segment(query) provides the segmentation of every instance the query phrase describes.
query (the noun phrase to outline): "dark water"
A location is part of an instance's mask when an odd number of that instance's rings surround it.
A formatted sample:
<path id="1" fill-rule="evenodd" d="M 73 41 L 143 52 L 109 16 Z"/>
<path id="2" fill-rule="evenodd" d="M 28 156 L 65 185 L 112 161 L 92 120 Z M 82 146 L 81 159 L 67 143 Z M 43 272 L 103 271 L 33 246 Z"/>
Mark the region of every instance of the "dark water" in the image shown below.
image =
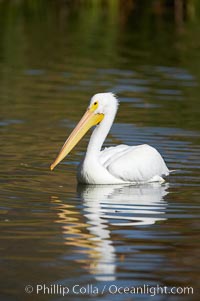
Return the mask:
<path id="1" fill-rule="evenodd" d="M 107 7 L 89 3 L 76 6 L 49 4 L 48 9 L 43 0 L 24 4 L 1 1 L 0 6 L 0 93 L 1 115 L 0 126 L 1 142 L 0 244 L 0 274 L 1 300 L 89 300 L 146 300 L 151 297 L 146 293 L 136 295 L 124 293 L 110 293 L 111 285 L 121 288 L 142 286 L 193 287 L 194 294 L 157 294 L 152 300 L 198 300 L 199 266 L 199 203 L 200 121 L 199 117 L 200 105 L 200 60 L 198 26 L 191 21 L 185 23 L 180 31 L 169 12 L 162 21 L 155 15 L 124 15 L 113 0 Z M 121 102 L 117 118 L 105 145 L 109 146 L 124 143 L 132 145 L 147 143 L 157 148 L 162 154 L 169 168 L 178 170 L 162 185 L 157 184 L 136 186 L 76 186 L 76 168 L 84 153 L 89 135 L 54 172 L 49 172 L 49 167 L 64 141 L 85 110 L 92 94 L 105 91 L 116 92 Z M 68 286 L 69 292 L 63 299 L 60 293 L 36 293 L 36 285 Z M 25 292 L 25 285 L 33 285 L 33 292 L 29 294 Z M 74 284 L 83 287 L 80 293 L 79 288 L 73 293 Z M 98 288 L 98 295 L 93 291 L 94 287 Z M 93 289 L 86 287 L 93 284 Z"/>

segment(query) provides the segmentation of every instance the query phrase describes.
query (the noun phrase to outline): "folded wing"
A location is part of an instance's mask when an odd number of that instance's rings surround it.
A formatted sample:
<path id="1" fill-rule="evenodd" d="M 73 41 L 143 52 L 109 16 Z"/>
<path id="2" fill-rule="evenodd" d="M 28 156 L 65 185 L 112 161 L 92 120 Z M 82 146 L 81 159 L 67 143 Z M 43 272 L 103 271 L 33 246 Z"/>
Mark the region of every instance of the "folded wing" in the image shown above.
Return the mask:
<path id="1" fill-rule="evenodd" d="M 163 159 L 159 153 L 156 149 L 148 145 L 131 146 L 123 145 L 119 145 L 119 146 L 106 149 L 101 152 L 100 159 L 100 163 L 114 176 L 124 181 L 131 182 L 145 182 L 150 181 L 157 178 L 158 179 L 169 174 L 169 171 Z"/>

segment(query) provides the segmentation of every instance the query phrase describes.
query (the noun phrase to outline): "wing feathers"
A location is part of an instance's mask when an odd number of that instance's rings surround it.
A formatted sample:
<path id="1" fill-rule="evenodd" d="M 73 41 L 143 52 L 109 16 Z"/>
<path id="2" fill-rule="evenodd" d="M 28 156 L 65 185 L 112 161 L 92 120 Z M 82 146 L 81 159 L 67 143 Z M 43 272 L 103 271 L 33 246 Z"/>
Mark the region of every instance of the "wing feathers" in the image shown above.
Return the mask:
<path id="1" fill-rule="evenodd" d="M 106 169 L 114 176 L 124 181 L 137 182 L 142 182 L 151 181 L 152 178 L 157 176 L 160 177 L 164 175 L 168 175 L 169 171 L 163 159 L 159 153 L 156 149 L 148 145 L 130 146 L 123 145 L 119 145 L 119 146 L 107 149 L 101 152 L 101 162 Z"/>

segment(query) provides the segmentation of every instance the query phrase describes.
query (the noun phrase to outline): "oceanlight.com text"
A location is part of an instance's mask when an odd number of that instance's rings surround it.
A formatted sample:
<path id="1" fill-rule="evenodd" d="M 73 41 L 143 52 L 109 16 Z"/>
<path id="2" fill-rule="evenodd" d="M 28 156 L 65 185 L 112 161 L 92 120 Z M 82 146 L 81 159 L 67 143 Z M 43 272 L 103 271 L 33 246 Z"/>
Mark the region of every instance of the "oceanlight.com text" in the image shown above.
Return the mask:
<path id="1" fill-rule="evenodd" d="M 193 287 L 189 286 L 180 287 L 159 286 L 161 285 L 151 286 L 146 284 L 139 286 L 121 286 L 113 283 L 111 284 L 105 284 L 104 286 L 100 287 L 93 284 L 84 284 L 86 285 L 75 284 L 72 286 L 67 286 L 56 284 L 47 285 L 47 284 L 25 285 L 25 291 L 27 294 L 46 295 L 55 295 L 59 296 L 76 295 L 100 295 L 109 294 L 113 295 L 117 294 L 126 295 L 128 294 L 133 295 L 148 295 L 152 297 L 159 295 L 193 295 L 194 291 Z"/>

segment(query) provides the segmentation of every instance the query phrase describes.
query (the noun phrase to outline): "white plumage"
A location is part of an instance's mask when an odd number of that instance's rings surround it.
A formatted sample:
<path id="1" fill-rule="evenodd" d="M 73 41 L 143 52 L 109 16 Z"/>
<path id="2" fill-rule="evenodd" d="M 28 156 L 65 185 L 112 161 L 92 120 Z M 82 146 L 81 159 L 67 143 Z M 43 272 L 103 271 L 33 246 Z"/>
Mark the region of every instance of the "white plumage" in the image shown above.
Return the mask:
<path id="1" fill-rule="evenodd" d="M 90 139 L 85 157 L 79 166 L 77 178 L 80 183 L 89 184 L 110 184 L 133 183 L 160 182 L 164 181 L 163 176 L 169 175 L 169 171 L 162 157 L 156 149 L 146 144 L 135 146 L 120 145 L 107 148 L 101 151 L 103 143 L 113 123 L 118 107 L 118 102 L 115 96 L 111 93 L 100 93 L 93 96 L 88 109 L 79 123 L 65 143 L 54 163 L 52 164 L 51 169 L 52 169 L 66 156 L 88 130 L 91 126 L 96 125 Z"/>
<path id="2" fill-rule="evenodd" d="M 156 149 L 148 145 L 144 145 L 134 146 L 130 146 L 120 145 L 112 149 L 111 148 L 110 156 L 103 165 L 112 174 L 116 177 L 129 182 L 145 182 L 153 179 L 153 177 L 163 175 L 168 175 L 169 172 L 164 161 L 161 156 Z M 100 153 L 100 160 L 104 158 L 106 154 L 106 150 Z M 129 162 L 129 164 L 126 163 Z"/>

